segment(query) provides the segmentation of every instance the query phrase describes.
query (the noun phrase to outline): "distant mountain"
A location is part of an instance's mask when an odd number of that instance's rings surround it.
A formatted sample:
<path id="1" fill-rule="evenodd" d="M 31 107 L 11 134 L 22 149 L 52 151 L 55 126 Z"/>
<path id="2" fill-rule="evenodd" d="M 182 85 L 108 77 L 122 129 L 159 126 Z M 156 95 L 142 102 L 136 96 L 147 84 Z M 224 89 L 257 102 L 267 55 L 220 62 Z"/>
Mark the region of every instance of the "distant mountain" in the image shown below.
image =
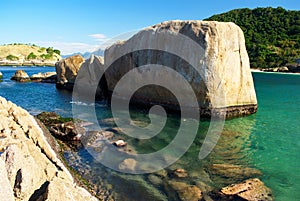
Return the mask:
<path id="1" fill-rule="evenodd" d="M 79 52 L 67 55 L 63 55 L 62 58 L 66 58 L 71 56 L 79 54 L 80 55 L 85 59 L 91 58 L 89 57 L 93 54 L 97 56 L 104 56 L 104 51 L 103 49 L 99 49 L 93 52 L 89 52 L 81 53 Z"/>
<path id="2" fill-rule="evenodd" d="M 276 8 L 266 7 L 268 8 L 257 8 L 252 10 L 247 8 L 234 10 L 222 14 L 214 15 L 206 20 L 220 21 L 229 22 L 233 22 L 240 26 L 245 35 L 246 45 L 250 60 L 251 67 L 256 67 L 263 68 L 284 66 L 287 63 L 294 63 L 296 59 L 300 58 L 300 11 L 294 11 L 286 10 L 280 7 Z"/>

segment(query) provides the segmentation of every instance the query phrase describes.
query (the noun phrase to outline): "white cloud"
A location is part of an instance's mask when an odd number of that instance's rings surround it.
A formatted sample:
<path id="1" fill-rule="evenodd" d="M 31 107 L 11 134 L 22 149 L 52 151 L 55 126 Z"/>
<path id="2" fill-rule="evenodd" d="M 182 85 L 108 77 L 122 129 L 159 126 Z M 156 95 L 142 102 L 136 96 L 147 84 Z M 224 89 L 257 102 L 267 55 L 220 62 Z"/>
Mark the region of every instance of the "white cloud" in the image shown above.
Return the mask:
<path id="1" fill-rule="evenodd" d="M 101 34 L 97 33 L 99 34 L 93 34 L 87 35 L 97 41 L 103 42 L 104 41 L 108 40 L 107 36 L 103 35 L 105 34 Z"/>
<path id="2" fill-rule="evenodd" d="M 43 47 L 52 47 L 56 49 L 60 50 L 62 55 L 72 54 L 78 52 L 84 53 L 87 52 L 92 52 L 98 49 L 99 49 L 100 46 L 98 45 L 93 45 L 85 43 L 75 42 L 67 42 L 49 41 L 39 41 L 33 43 Z"/>
<path id="3" fill-rule="evenodd" d="M 87 35 L 96 41 L 95 44 L 91 44 L 79 42 L 71 42 L 51 41 L 41 41 L 31 42 L 33 43 L 40 46 L 45 47 L 52 47 L 56 49 L 60 50 L 62 55 L 66 55 L 75 53 L 79 52 L 83 53 L 88 52 L 93 52 L 101 48 L 103 50 L 117 41 L 124 40 L 128 39 L 129 38 L 137 32 L 139 30 L 133 30 L 135 31 L 126 32 L 116 36 L 112 38 L 109 38 L 103 34 L 97 33 L 99 34 L 93 34 Z M 61 41 L 61 38 L 56 39 Z"/>

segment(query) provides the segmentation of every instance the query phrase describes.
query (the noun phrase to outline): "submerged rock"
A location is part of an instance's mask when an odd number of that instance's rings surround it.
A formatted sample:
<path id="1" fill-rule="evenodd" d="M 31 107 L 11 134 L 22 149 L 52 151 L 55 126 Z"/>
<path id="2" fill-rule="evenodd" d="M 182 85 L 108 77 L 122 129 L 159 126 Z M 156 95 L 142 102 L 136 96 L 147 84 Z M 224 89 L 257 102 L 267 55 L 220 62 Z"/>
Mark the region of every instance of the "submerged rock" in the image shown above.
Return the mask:
<path id="1" fill-rule="evenodd" d="M 186 170 L 181 168 L 179 168 L 177 169 L 172 173 L 177 177 L 180 178 L 182 178 L 188 177 L 188 174 Z"/>
<path id="2" fill-rule="evenodd" d="M 62 60 L 56 63 L 55 65 L 57 76 L 57 80 L 56 87 L 60 89 L 63 89 L 72 90 L 74 85 L 75 80 L 78 72 L 81 66 L 84 61 L 84 58 L 80 55 L 76 55 L 69 57 Z"/>
<path id="3" fill-rule="evenodd" d="M 159 177 L 155 175 L 151 174 L 148 176 L 148 180 L 154 185 L 159 186 L 163 184 L 163 180 Z"/>
<path id="4" fill-rule="evenodd" d="M 174 20 L 161 23 L 147 28 L 139 32 L 126 41 L 116 43 L 105 50 L 105 76 L 107 83 L 108 91 L 112 92 L 116 85 L 125 74 L 130 71 L 136 73 L 129 79 L 124 81 L 124 85 L 118 94 L 118 97 L 123 98 L 133 89 L 145 80 L 150 80 L 155 84 L 164 83 L 168 86 L 172 82 L 173 89 L 182 95 L 183 99 L 180 106 L 190 108 L 191 106 L 191 99 L 189 87 L 182 86 L 175 75 L 171 74 L 165 69 L 159 71 L 152 65 L 160 65 L 167 66 L 177 72 L 185 78 L 196 96 L 201 109 L 201 114 L 205 116 L 210 116 L 211 109 L 215 108 L 217 114 L 225 114 L 229 117 L 241 116 L 257 112 L 257 103 L 252 76 L 250 70 L 249 60 L 246 49 L 244 36 L 242 31 L 238 26 L 231 22 L 185 21 Z M 135 93 L 130 100 L 140 103 L 153 104 L 157 103 L 178 110 L 179 106 L 177 100 L 173 94 L 161 87 L 155 86 L 150 86 L 142 89 Z M 191 43 L 199 45 L 196 53 L 191 47 Z M 197 62 L 194 67 L 187 63 L 191 61 Z M 201 72 L 196 72 L 195 67 Z M 143 66 L 145 68 L 137 68 Z"/>
<path id="5" fill-rule="evenodd" d="M 137 161 L 134 159 L 132 158 L 128 158 L 126 159 L 119 164 L 119 170 L 132 171 L 132 173 L 135 169 L 137 164 Z"/>
<path id="6" fill-rule="evenodd" d="M 30 78 L 26 72 L 22 70 L 17 70 L 13 76 L 12 75 L 11 80 L 14 80 L 20 82 L 29 82 L 30 80 Z"/>
<path id="7" fill-rule="evenodd" d="M 236 184 L 222 188 L 221 191 L 224 194 L 230 196 L 235 196 L 239 198 L 241 198 L 248 201 L 272 201 L 273 197 L 272 193 L 270 189 L 264 185 L 264 183 L 257 178 L 253 178 L 255 179 L 249 179 L 242 183 Z"/>
<path id="8" fill-rule="evenodd" d="M 179 199 L 183 201 L 197 201 L 202 199 L 202 193 L 200 189 L 197 186 L 193 185 L 189 185 L 183 182 L 180 182 L 171 180 L 171 181 L 168 182 L 168 186 L 169 184 L 173 190 L 174 189 L 178 195 Z"/>
<path id="9" fill-rule="evenodd" d="M 241 165 L 225 164 L 213 164 L 210 168 L 209 170 L 212 176 L 218 176 L 223 178 L 227 178 L 228 183 L 237 182 L 235 181 L 240 181 L 251 178 L 255 177 L 260 176 L 262 175 L 261 171 L 258 170 L 253 168 L 240 166 Z"/>
<path id="10" fill-rule="evenodd" d="M 73 177 L 50 145 L 49 140 L 53 138 L 46 133 L 44 133 L 35 120 L 28 112 L 12 103 L 0 97 L 0 134 L 6 137 L 0 139 L 0 150 L 4 150 L 0 155 L 1 188 L 0 191 L 1 198 L 7 200 L 64 200 L 68 201 L 77 200 L 98 200 L 87 191 L 75 183 Z"/>
<path id="11" fill-rule="evenodd" d="M 142 176 L 138 175 L 124 174 L 112 174 L 112 178 L 116 181 L 117 185 L 114 185 L 113 188 L 116 192 L 118 192 L 116 196 L 116 200 L 127 200 L 125 201 L 134 200 L 165 201 L 171 200 L 170 199 L 166 197 L 163 193 L 152 185 L 145 181 L 145 180 Z"/>

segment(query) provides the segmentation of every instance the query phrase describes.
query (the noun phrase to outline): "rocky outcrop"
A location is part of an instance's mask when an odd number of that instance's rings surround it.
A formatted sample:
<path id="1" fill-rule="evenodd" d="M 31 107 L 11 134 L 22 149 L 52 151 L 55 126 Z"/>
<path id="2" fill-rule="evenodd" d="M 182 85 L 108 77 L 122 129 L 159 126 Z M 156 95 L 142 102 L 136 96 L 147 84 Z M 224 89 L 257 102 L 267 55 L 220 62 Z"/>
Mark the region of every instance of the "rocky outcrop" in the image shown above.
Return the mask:
<path id="1" fill-rule="evenodd" d="M 234 200 L 243 199 L 241 200 L 252 201 L 259 201 L 257 200 L 266 201 L 271 201 L 274 199 L 272 193 L 270 189 L 264 185 L 264 183 L 257 178 L 253 178 L 255 179 L 250 179 L 243 182 L 244 183 L 236 184 L 222 188 L 221 191 L 224 194 L 228 196 L 235 197 L 236 199 Z"/>
<path id="2" fill-rule="evenodd" d="M 74 85 L 75 80 L 78 72 L 81 66 L 84 61 L 84 58 L 80 55 L 75 55 L 70 57 L 69 57 L 60 61 L 55 64 L 57 76 L 57 82 L 56 84 L 57 88 L 60 88 L 72 90 Z"/>
<path id="3" fill-rule="evenodd" d="M 60 160 L 55 152 L 50 146 L 49 141 L 53 140 L 51 136 L 45 135 L 35 120 L 28 112 L 12 103 L 0 97 L 0 169 L 1 185 L 0 192 L 1 198 L 5 198 L 5 200 L 81 200 L 98 200 L 84 189 L 76 184 L 70 173 Z"/>
<path id="4" fill-rule="evenodd" d="M 268 72 L 274 72 L 289 73 L 300 73 L 300 64 L 298 63 L 294 63 L 296 64 L 287 64 L 286 66 L 280 67 L 270 68 L 266 68 L 260 69 L 261 71 Z"/>
<path id="5" fill-rule="evenodd" d="M 77 76 L 76 79 L 76 92 L 77 92 L 84 96 L 86 92 L 93 92 L 95 93 L 97 98 L 103 98 L 108 95 L 106 95 L 106 87 L 105 76 L 101 79 L 100 75 L 103 75 L 104 67 L 104 61 L 103 57 L 92 55 L 91 56 L 91 57 L 84 62 L 81 66 Z"/>
<path id="6" fill-rule="evenodd" d="M 29 77 L 29 75 L 23 70 L 17 70 L 13 76 L 12 75 L 11 80 L 14 80 L 20 82 L 28 82 L 30 81 L 37 82 L 52 83 L 56 83 L 57 77 L 55 72 L 51 72 L 41 73 L 34 74 Z"/>
<path id="7" fill-rule="evenodd" d="M 138 67 L 145 66 L 135 71 L 135 76 L 130 79 L 126 80 L 124 86 L 118 95 L 121 99 L 127 95 L 134 86 L 139 85 L 144 79 L 154 80 L 171 85 L 184 97 L 181 106 L 191 108 L 191 98 L 188 87 L 183 86 L 177 82 L 181 76 L 168 73 L 166 69 L 155 73 L 155 68 L 148 64 L 157 64 L 169 67 L 177 72 L 184 77 L 192 88 L 200 106 L 202 115 L 209 116 L 212 108 L 216 108 L 215 113 L 222 113 L 227 112 L 227 117 L 240 116 L 256 112 L 257 108 L 257 103 L 252 76 L 250 71 L 249 60 L 245 45 L 245 39 L 242 31 L 238 26 L 233 23 L 214 22 L 204 21 L 181 21 L 177 20 L 164 22 L 147 28 L 141 31 L 128 40 L 122 42 L 118 42 L 105 50 L 105 77 L 107 81 L 108 90 L 112 92 L 119 81 L 126 73 Z M 132 101 L 147 103 L 157 103 L 169 106 L 172 108 L 179 109 L 178 103 L 174 96 L 166 90 L 153 86 L 141 90 L 132 97 Z M 149 77 L 142 75 L 148 72 Z"/>
<path id="8" fill-rule="evenodd" d="M 61 140 L 66 141 L 75 141 L 80 140 L 80 137 L 85 133 L 85 129 L 83 128 L 80 129 L 77 125 L 77 128 L 76 126 L 72 121 L 68 121 L 70 122 L 56 124 L 50 127 L 49 131 L 53 134 L 52 135 Z"/>
<path id="9" fill-rule="evenodd" d="M 287 67 L 289 71 L 289 72 L 294 73 L 300 73 L 300 64 L 296 64 L 298 65 L 291 65 L 287 66 Z"/>
<path id="10" fill-rule="evenodd" d="M 26 82 L 30 81 L 30 78 L 26 72 L 22 70 L 17 70 L 13 76 L 12 75 L 11 80 L 14 80 L 20 82 Z"/>
<path id="11" fill-rule="evenodd" d="M 0 73 L 0 79 L 4 78 L 3 77 L 3 75 L 1 71 Z"/>
<path id="12" fill-rule="evenodd" d="M 43 73 L 39 72 L 39 73 L 31 75 L 30 78 L 32 81 L 39 82 L 46 82 L 53 83 L 53 82 L 55 83 L 57 78 L 56 73 L 57 72 L 49 72 Z"/>

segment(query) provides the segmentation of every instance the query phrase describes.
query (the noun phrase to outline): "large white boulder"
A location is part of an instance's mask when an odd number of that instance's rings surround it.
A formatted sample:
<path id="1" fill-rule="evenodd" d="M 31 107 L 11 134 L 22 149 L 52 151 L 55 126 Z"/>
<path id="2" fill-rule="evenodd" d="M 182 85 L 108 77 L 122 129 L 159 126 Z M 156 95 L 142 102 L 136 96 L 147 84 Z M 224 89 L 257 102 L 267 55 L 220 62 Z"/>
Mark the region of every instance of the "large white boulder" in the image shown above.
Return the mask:
<path id="1" fill-rule="evenodd" d="M 107 81 L 108 91 L 113 92 L 117 84 L 126 73 L 132 71 L 135 75 L 126 80 L 125 77 L 122 81 L 123 88 L 116 95 L 123 98 L 133 90 L 138 85 L 146 80 L 154 80 L 153 84 L 165 84 L 181 94 L 183 98 L 181 102 L 183 107 L 190 107 L 191 97 L 189 91 L 191 86 L 199 104 L 202 115 L 209 115 L 212 108 L 218 113 L 222 113 L 227 112 L 227 117 L 240 116 L 256 112 L 257 108 L 257 101 L 252 76 L 250 70 L 249 60 L 245 45 L 245 39 L 242 31 L 238 26 L 233 23 L 229 23 L 210 21 L 184 21 L 176 20 L 161 23 L 144 29 L 136 34 L 126 41 L 117 42 L 105 50 L 105 76 Z M 179 106 L 173 94 L 158 87 L 145 87 L 132 97 L 132 101 L 143 102 L 160 103 L 178 109 Z M 180 75 L 184 77 L 188 84 L 186 87 L 180 82 Z M 168 68 L 175 70 L 179 75 L 169 73 Z M 164 66 L 168 67 L 158 71 L 155 65 L 159 67 Z"/>

